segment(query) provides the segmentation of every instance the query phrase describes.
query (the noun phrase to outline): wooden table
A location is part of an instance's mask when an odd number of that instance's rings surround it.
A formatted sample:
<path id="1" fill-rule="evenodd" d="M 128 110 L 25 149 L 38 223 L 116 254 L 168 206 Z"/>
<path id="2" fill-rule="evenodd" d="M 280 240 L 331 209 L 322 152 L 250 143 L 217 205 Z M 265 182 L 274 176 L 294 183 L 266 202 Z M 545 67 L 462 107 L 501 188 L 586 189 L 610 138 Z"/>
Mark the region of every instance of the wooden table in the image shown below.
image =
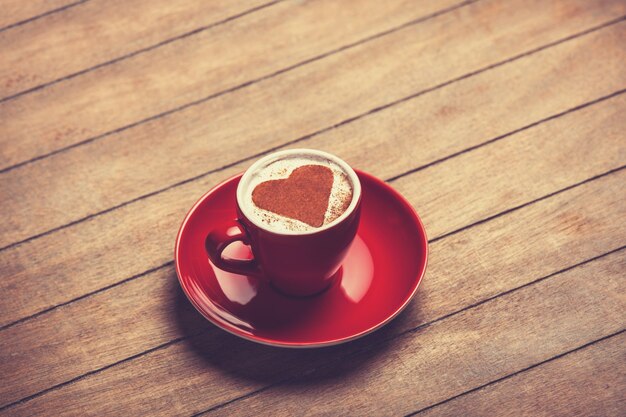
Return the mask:
<path id="1" fill-rule="evenodd" d="M 0 416 L 125 415 L 410 415 L 435 416 L 486 415 L 624 415 L 626 408 L 626 133 L 626 3 L 622 0 L 341 1 L 195 0 L 3 0 L 0 4 L 0 186 L 2 217 L 0 228 Z M 387 181 L 412 203 L 427 224 L 431 253 L 426 278 L 408 309 L 388 326 L 356 342 L 325 349 L 289 350 L 259 346 L 232 336 L 203 320 L 181 293 L 173 264 L 174 238 L 187 209 L 210 187 L 245 168 L 264 153 L 292 147 L 324 149 Z"/>

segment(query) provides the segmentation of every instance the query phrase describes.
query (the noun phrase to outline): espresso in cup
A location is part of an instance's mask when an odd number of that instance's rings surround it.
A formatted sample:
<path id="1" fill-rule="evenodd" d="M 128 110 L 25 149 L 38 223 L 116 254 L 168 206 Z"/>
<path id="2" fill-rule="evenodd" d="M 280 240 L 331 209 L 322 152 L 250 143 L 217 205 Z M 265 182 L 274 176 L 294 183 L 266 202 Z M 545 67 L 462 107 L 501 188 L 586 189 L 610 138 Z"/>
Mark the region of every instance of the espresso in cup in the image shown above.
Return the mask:
<path id="1" fill-rule="evenodd" d="M 339 164 L 318 155 L 292 154 L 269 162 L 258 167 L 248 176 L 246 183 L 241 185 L 245 188 L 243 195 L 242 209 L 259 223 L 264 225 L 269 230 L 278 233 L 286 233 L 311 232 L 331 226 L 349 207 L 354 196 L 353 187 L 349 175 Z"/>

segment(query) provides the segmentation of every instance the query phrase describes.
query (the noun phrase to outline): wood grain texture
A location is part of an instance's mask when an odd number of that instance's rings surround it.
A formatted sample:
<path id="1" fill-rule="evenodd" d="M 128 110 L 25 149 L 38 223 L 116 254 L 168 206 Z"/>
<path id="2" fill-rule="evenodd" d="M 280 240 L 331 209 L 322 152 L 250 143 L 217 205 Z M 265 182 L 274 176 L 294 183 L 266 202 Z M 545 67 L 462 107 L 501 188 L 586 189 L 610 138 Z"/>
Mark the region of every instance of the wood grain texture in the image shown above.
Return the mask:
<path id="1" fill-rule="evenodd" d="M 234 1 L 222 0 L 209 2 L 184 0 L 170 1 L 124 0 L 91 0 L 84 5 L 66 10 L 61 14 L 47 16 L 18 29 L 0 33 L 0 55 L 4 58 L 0 64 L 0 99 L 11 96 L 24 91 L 160 43 L 258 7 L 269 2 L 269 0 L 242 0 Z"/>
<path id="2" fill-rule="evenodd" d="M 582 345 L 623 329 L 626 298 L 619 290 L 623 283 L 623 271 L 626 266 L 626 252 L 622 252 L 504 296 L 433 325 L 416 333 L 410 333 L 392 341 L 393 353 L 377 355 L 367 350 L 353 357 L 363 365 L 348 376 L 344 376 L 350 365 L 339 363 L 219 409 L 213 415 L 233 416 L 238 415 L 300 415 L 362 414 L 382 416 L 403 415 L 458 394 Z M 603 279 L 591 280 L 587 277 L 600 275 Z"/>
<path id="3" fill-rule="evenodd" d="M 0 29 L 6 28 L 20 23 L 52 11 L 77 2 L 77 0 L 31 0 L 27 1 L 19 0 L 0 0 Z"/>
<path id="4" fill-rule="evenodd" d="M 420 1 L 408 7 L 409 0 L 394 0 L 382 3 L 371 0 L 354 0 L 349 3 L 322 0 L 312 2 L 290 1 L 280 3 L 181 40 L 99 69 L 40 91 L 0 105 L 0 116 L 3 120 L 5 134 L 0 137 L 0 151 L 5 143 L 12 143 L 11 147 L 0 152 L 1 168 L 122 127 L 229 89 L 384 31 L 457 3 L 462 0 L 447 0 L 437 3 Z M 14 69 L 9 61 L 4 73 L 13 78 Z M 157 15 L 170 9 L 156 4 L 154 10 Z M 350 25 L 336 25 L 336 18 L 351 21 Z M 82 15 L 75 19 L 77 26 L 86 24 Z M 126 7 L 116 7 L 126 20 Z M 109 28 L 118 38 L 121 31 Z M 92 44 L 88 37 L 84 42 L 87 48 Z M 142 26 L 133 24 L 137 31 L 143 31 Z M 160 33 L 148 32 L 153 37 L 160 37 Z M 198 7 L 206 8 L 205 3 L 198 1 Z M 153 24 L 160 27 L 162 23 L 156 20 Z M 29 42 L 27 35 L 22 38 Z"/>
<path id="5" fill-rule="evenodd" d="M 524 1 L 403 0 L 334 2 L 330 0 L 242 0 L 235 2 L 87 0 L 64 8 L 59 1 L 0 2 L 0 321 L 0 416 L 63 415 L 415 415 L 620 415 L 626 405 L 625 316 L 626 225 L 626 118 L 626 3 L 618 0 Z M 248 343 L 211 325 L 194 311 L 178 286 L 172 260 L 173 237 L 187 209 L 209 188 L 272 149 L 310 147 L 329 151 L 389 182 L 415 206 L 425 222 L 431 242 L 428 275 L 405 312 L 381 330 L 351 343 L 317 350 L 284 350 Z M 7 4 L 19 14 L 39 8 L 44 15 L 2 31 Z"/>
<path id="6" fill-rule="evenodd" d="M 616 16 L 624 5 L 603 8 L 595 13 L 584 12 L 591 2 L 585 1 L 565 15 L 555 7 L 538 0 L 531 3 L 519 2 L 480 2 L 391 34 L 249 87 L 122 132 L 112 137 L 85 145 L 3 174 L 0 178 L 7 221 L 0 224 L 0 245 L 5 245 L 51 229 L 206 172 L 322 129 L 406 96 L 572 34 Z M 55 121 L 53 106 L 46 109 L 46 117 Z M 475 21 L 489 21 L 476 28 Z M 116 105 L 129 113 L 127 105 Z M 17 191 L 25 189 L 31 191 L 26 195 Z"/>
<path id="7" fill-rule="evenodd" d="M 626 390 L 626 334 L 621 334 L 565 356 L 475 392 L 471 393 L 417 415 L 426 417 L 463 415 L 468 417 L 494 415 L 503 416 L 563 417 L 578 416 L 622 416 L 626 406 L 626 400 L 623 395 Z"/>
<path id="8" fill-rule="evenodd" d="M 626 55 L 623 48 L 601 47 L 605 45 L 617 45 L 625 27 L 621 25 L 608 28 L 459 82 L 321 134 L 295 145 L 323 149 L 338 154 L 355 165 L 383 178 L 388 178 L 514 130 L 612 92 L 626 84 L 621 67 Z M 0 325 L 5 324 L 156 267 L 171 260 L 171 246 L 181 220 L 196 198 L 222 179 L 245 169 L 249 163 L 243 163 L 182 186 L 0 253 L 0 291 L 7 296 L 0 300 Z M 586 161 L 566 158 L 550 159 L 556 165 L 542 164 L 541 176 L 531 177 L 529 184 L 538 181 L 546 186 L 530 196 L 531 188 L 512 198 L 535 197 L 610 169 L 624 151 L 614 140 L 607 148 L 599 147 L 590 153 L 597 157 Z M 423 211 L 431 238 L 454 229 L 451 224 L 446 227 L 437 224 L 439 218 L 435 209 Z M 464 221 L 476 221 L 480 216 L 442 217 L 457 227 Z M 563 143 L 581 144 L 581 150 L 594 145 L 581 135 L 571 142 L 566 136 Z M 408 195 L 413 193 L 409 177 L 395 185 Z M 563 173 L 557 168 L 563 159 L 567 166 L 579 162 L 580 169 L 569 169 Z M 585 120 L 597 114 L 606 114 L 602 118 L 616 113 L 588 109 Z M 602 159 L 597 153 L 605 151 L 609 163 L 604 166 L 595 164 Z M 570 76 L 561 78 L 555 68 L 566 68 Z M 429 204 L 428 199 L 415 200 L 422 214 L 422 204 Z M 611 136 L 611 126 L 599 126 Z M 612 99 L 619 110 L 622 99 Z M 581 157 L 586 153 L 574 150 L 572 154 Z M 137 248 L 139 256 L 126 248 Z M 554 133 L 560 137 L 569 130 Z M 567 118 L 566 126 L 577 115 Z M 598 125 L 590 120 L 590 126 Z"/>
<path id="9" fill-rule="evenodd" d="M 626 220 L 626 206 L 620 193 L 626 170 L 615 173 L 479 226 L 451 236 L 432 245 L 429 276 L 408 314 L 402 331 L 452 312 L 464 306 L 556 271 L 584 259 L 600 255 L 615 248 L 615 242 L 624 241 L 624 232 L 614 227 L 614 222 Z M 0 389 L 5 404 L 111 363 L 142 352 L 177 337 L 201 332 L 208 325 L 202 320 L 191 326 L 190 307 L 178 289 L 173 267 L 167 267 L 126 284 L 55 310 L 50 313 L 2 331 L 0 358 L 5 365 L 0 376 L 16 383 Z M 456 195 L 466 184 L 436 184 L 431 178 L 421 191 L 429 186 L 436 190 L 450 188 Z M 208 337 L 220 340 L 226 335 L 213 328 Z M 532 245 L 527 244 L 548 233 L 550 240 Z M 492 156 L 493 169 L 499 169 L 499 158 Z M 417 206 L 416 196 L 408 195 L 410 201 Z M 520 194 L 531 187 L 527 184 L 520 187 Z M 476 277 L 476 280 L 459 280 L 458 277 Z M 593 241 L 593 244 L 580 245 L 579 241 Z M 505 183 L 504 194 L 510 191 L 509 185 Z M 237 389 L 227 395 L 237 396 Z M 290 368 L 286 363 L 283 371 L 288 372 Z M 32 372 L 21 372 L 27 366 Z M 507 206 L 498 201 L 500 209 Z M 478 259 L 471 264 L 466 259 Z"/>
<path id="10" fill-rule="evenodd" d="M 398 415 L 440 401 L 474 386 L 478 386 L 619 330 L 623 325 L 624 298 L 618 290 L 622 284 L 621 273 L 625 265 L 625 251 L 607 257 L 459 313 L 415 333 L 411 332 L 382 344 L 381 331 L 359 343 L 322 350 L 278 350 L 251 344 L 224 333 L 210 332 L 205 336 L 170 346 L 76 382 L 7 410 L 14 416 L 46 414 L 46 410 L 60 410 L 60 415 L 95 415 L 124 413 L 189 414 L 205 410 L 283 377 L 298 367 L 302 376 L 285 385 L 280 385 L 224 407 L 217 413 L 225 415 L 275 414 L 279 409 L 284 415 L 333 413 Z M 394 322 L 394 327 L 403 327 L 413 320 L 407 313 Z M 588 276 L 602 272 L 604 280 L 589 280 Z M 447 290 L 448 297 L 453 298 L 458 294 L 453 290 Z M 428 309 L 413 302 L 413 309 Z M 475 276 L 474 285 L 480 285 L 479 276 Z"/>

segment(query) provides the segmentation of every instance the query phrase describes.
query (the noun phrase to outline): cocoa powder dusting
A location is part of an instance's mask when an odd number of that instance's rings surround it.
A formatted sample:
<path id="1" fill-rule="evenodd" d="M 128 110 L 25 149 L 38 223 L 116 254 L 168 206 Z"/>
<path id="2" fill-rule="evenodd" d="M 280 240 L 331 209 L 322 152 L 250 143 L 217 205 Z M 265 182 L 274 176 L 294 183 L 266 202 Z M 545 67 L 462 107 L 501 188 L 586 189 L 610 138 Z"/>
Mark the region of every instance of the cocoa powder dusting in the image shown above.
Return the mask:
<path id="1" fill-rule="evenodd" d="M 340 205 L 331 208 L 327 221 L 329 223 L 333 221 L 342 215 L 346 211 L 350 204 L 352 200 L 353 196 L 352 189 L 349 189 L 349 192 L 341 193 L 338 197 L 340 201 Z M 349 182 L 348 176 L 342 173 L 341 176 L 343 181 Z"/>
<path id="2" fill-rule="evenodd" d="M 288 178 L 268 181 L 258 184 L 252 193 L 252 199 L 255 205 L 262 209 L 287 217 L 298 220 L 314 227 L 320 227 L 324 224 L 325 216 L 328 206 L 333 184 L 333 173 L 330 168 L 319 165 L 304 165 L 293 170 Z"/>

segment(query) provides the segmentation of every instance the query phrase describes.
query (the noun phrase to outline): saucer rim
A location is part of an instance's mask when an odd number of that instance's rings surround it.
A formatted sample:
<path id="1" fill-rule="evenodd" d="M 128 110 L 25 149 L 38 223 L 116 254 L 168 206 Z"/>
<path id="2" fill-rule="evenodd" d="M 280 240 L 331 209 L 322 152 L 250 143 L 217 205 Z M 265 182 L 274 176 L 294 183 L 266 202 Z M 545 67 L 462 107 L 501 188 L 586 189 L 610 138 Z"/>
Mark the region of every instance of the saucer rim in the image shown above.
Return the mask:
<path id="1" fill-rule="evenodd" d="M 249 334 L 235 328 L 226 322 L 205 312 L 190 294 L 181 277 L 181 263 L 179 255 L 182 233 L 191 217 L 196 210 L 210 195 L 231 182 L 242 177 L 244 172 L 233 175 L 213 187 L 201 196 L 187 212 L 178 230 L 174 251 L 174 258 L 178 282 L 188 300 L 201 315 L 210 322 L 221 329 L 233 335 L 245 340 L 273 347 L 297 349 L 328 347 L 350 342 L 363 337 L 383 327 L 397 317 L 408 305 L 414 297 L 425 275 L 428 266 L 429 250 L 428 240 L 424 224 L 413 206 L 398 191 L 382 180 L 364 171 L 354 168 L 358 177 L 363 176 L 383 187 L 408 210 L 421 233 L 419 237 L 424 248 L 424 264 L 419 273 L 412 289 L 404 301 L 385 319 L 369 328 L 350 336 L 342 337 L 320 342 L 287 342 Z"/>

